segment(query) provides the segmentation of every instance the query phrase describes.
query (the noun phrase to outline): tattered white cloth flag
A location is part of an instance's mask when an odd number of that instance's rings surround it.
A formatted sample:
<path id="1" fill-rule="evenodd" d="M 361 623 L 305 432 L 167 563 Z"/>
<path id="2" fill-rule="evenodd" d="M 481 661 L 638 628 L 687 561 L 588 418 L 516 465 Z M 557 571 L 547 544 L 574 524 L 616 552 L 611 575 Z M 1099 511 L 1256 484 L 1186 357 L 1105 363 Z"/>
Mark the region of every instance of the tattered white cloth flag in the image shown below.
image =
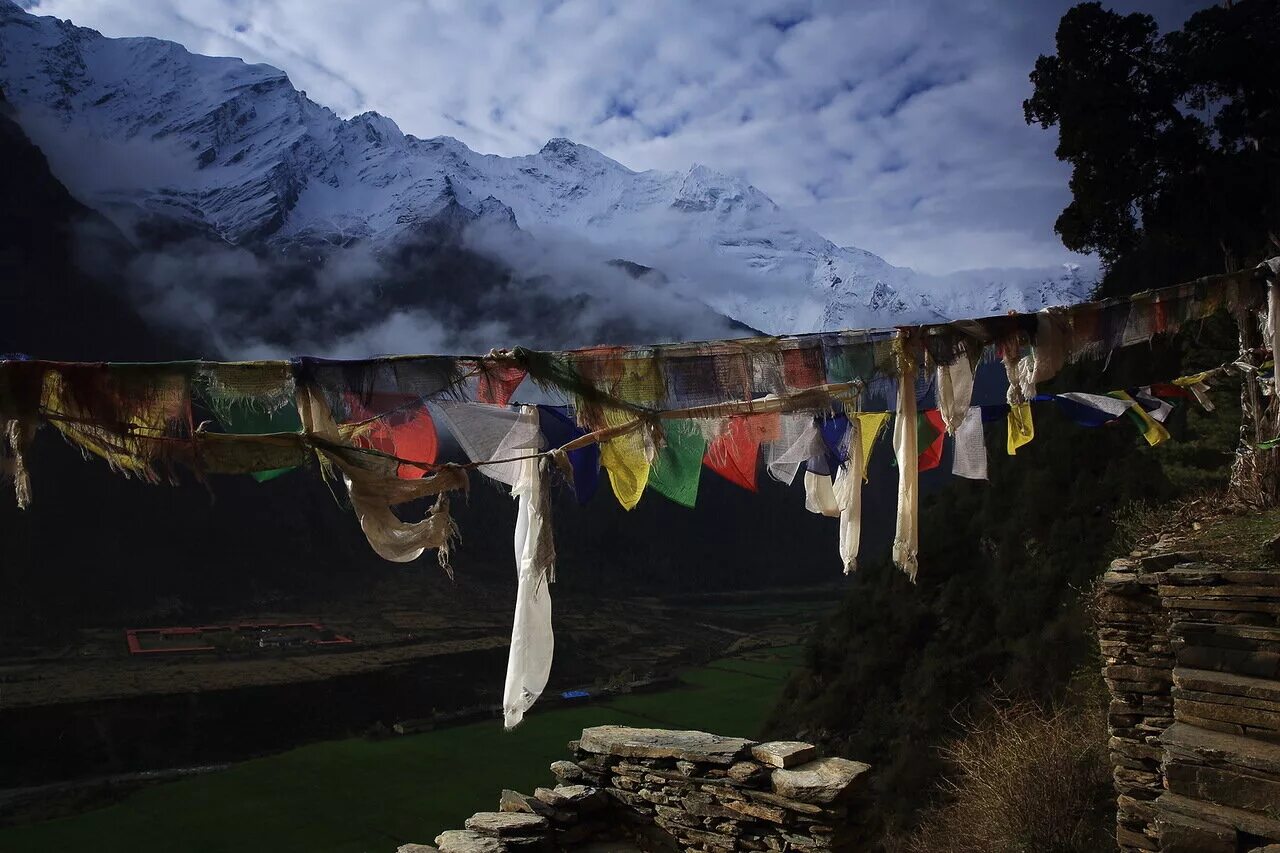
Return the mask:
<path id="1" fill-rule="evenodd" d="M 801 466 L 809 459 L 824 452 L 821 435 L 811 413 L 785 413 L 780 416 L 781 428 L 779 439 L 766 445 L 766 465 L 769 475 L 778 481 L 789 485 L 793 482 Z"/>
<path id="2" fill-rule="evenodd" d="M 894 428 L 893 441 L 899 476 L 896 528 L 892 559 L 914 583 L 918 567 L 918 477 L 917 408 L 915 392 L 916 366 L 909 354 L 901 358 L 902 368 L 898 383 L 898 397 Z"/>
<path id="3" fill-rule="evenodd" d="M 954 435 L 969 414 L 974 382 L 974 368 L 967 355 L 962 352 L 951 365 L 939 365 L 936 370 L 937 394 L 937 405 L 948 434 Z"/>
<path id="4" fill-rule="evenodd" d="M 839 505 L 833 488 L 831 475 L 825 474 L 819 474 L 807 469 L 804 477 L 805 495 L 805 508 L 810 512 L 830 517 L 838 517 L 840 513 Z"/>
<path id="5" fill-rule="evenodd" d="M 1092 394 L 1081 392 L 1069 392 L 1057 395 L 1058 397 L 1099 411 L 1113 419 L 1121 416 L 1134 405 L 1132 401 L 1109 396 Z"/>
<path id="6" fill-rule="evenodd" d="M 1162 424 L 1166 422 L 1174 407 L 1166 401 L 1155 397 L 1151 394 L 1150 386 L 1144 386 L 1135 394 L 1135 398 L 1151 418 Z"/>
<path id="7" fill-rule="evenodd" d="M 971 479 L 988 480 L 987 463 L 987 453 L 984 438 L 984 427 L 980 407 L 972 407 L 955 434 L 952 475 Z"/>
<path id="8" fill-rule="evenodd" d="M 504 727 L 510 730 L 521 722 L 525 713 L 537 700 L 547 684 L 553 658 L 554 642 L 549 584 L 554 580 L 555 549 L 550 519 L 549 491 L 545 480 L 543 459 L 531 458 L 518 462 L 518 475 L 511 494 L 519 502 L 514 539 L 514 549 L 518 579 L 516 604 L 503 699 Z M 532 421 L 536 429 L 537 407 L 523 406 L 520 415 L 521 422 Z"/>
<path id="9" fill-rule="evenodd" d="M 531 419 L 512 407 L 466 402 L 443 401 L 434 403 L 436 410 L 447 427 L 472 462 L 486 462 L 528 455 L 529 451 L 539 449 L 540 435 L 535 407 Z M 479 470 L 488 477 L 511 486 L 515 485 L 521 470 L 519 461 L 480 466 Z"/>
<path id="10" fill-rule="evenodd" d="M 858 553 L 860 546 L 861 514 L 861 499 L 865 465 L 860 419 L 851 416 L 848 433 L 848 462 L 839 468 L 835 476 L 833 491 L 839 510 L 839 551 L 845 575 L 856 570 Z"/>

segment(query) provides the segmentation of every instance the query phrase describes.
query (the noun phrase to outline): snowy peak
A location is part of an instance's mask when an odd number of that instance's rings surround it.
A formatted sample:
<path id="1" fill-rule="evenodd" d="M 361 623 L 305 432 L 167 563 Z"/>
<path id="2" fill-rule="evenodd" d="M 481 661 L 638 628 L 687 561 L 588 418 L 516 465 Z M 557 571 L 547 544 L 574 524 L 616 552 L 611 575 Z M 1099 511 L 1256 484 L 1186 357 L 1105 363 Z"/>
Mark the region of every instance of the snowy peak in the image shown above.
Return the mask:
<path id="1" fill-rule="evenodd" d="M 601 254 L 661 270 L 674 287 L 753 327 L 779 332 L 907 323 L 1079 300 L 1088 294 L 1089 277 L 1056 270 L 989 270 L 938 277 L 893 266 L 866 250 L 837 246 L 799 222 L 749 182 L 698 164 L 683 172 L 634 171 L 596 150 L 564 138 L 552 138 L 536 153 L 515 157 L 480 154 L 453 137 L 420 139 L 404 134 L 393 119 L 370 111 L 344 120 L 295 89 L 281 70 L 232 58 L 199 56 L 174 43 L 148 38 L 113 39 L 53 18 L 32 16 L 6 0 L 0 0 L 0 81 L 24 128 L 49 157 L 56 174 L 82 201 L 106 214 L 140 242 L 167 231 L 165 223 L 179 223 L 235 245 L 267 245 L 287 251 L 296 244 L 393 246 L 424 223 L 468 219 L 527 232 L 536 240 L 583 241 Z"/>

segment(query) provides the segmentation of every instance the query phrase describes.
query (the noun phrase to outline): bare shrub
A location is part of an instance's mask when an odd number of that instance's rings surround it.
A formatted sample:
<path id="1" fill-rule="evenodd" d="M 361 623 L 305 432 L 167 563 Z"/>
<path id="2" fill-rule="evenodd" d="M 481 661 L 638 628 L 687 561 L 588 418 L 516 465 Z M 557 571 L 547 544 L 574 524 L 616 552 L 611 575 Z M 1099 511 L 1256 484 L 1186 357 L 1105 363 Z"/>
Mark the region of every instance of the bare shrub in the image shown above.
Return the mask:
<path id="1" fill-rule="evenodd" d="M 886 841 L 887 849 L 910 853 L 959 853 L 963 851 L 989 851 L 993 853 L 1090 853 L 1115 847 L 1111 837 L 1114 792 L 1106 749 L 1105 714 L 1098 702 L 1088 699 L 1048 712 L 1031 703 L 996 705 L 981 719 L 964 723 L 964 734 L 943 751 L 954 770 L 945 782 L 943 802 L 925 811 L 919 828 L 907 838 Z"/>

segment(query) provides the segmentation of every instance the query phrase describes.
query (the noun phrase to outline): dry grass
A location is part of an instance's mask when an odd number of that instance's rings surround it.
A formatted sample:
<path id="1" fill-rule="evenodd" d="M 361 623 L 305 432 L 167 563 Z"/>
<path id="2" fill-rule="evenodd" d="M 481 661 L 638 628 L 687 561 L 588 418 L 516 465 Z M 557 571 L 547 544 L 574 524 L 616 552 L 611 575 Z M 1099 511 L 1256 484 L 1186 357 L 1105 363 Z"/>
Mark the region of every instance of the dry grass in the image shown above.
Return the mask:
<path id="1" fill-rule="evenodd" d="M 1087 853 L 1114 848 L 1112 837 L 1114 796 L 1106 748 L 1105 712 L 1091 697 L 1050 712 L 1029 703 L 994 706 L 982 720 L 965 723 L 965 733 L 944 751 L 954 770 L 944 784 L 944 802 L 926 811 L 917 830 L 908 837 L 886 842 L 886 848 L 897 853 L 954 853 L 982 850 L 991 853 Z"/>

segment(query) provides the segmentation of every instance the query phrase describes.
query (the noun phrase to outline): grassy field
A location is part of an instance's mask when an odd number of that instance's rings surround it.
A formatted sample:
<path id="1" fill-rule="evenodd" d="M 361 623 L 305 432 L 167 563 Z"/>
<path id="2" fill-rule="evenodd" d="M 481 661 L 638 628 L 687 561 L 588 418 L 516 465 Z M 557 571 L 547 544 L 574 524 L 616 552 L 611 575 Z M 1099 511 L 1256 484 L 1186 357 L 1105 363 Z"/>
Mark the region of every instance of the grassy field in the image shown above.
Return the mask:
<path id="1" fill-rule="evenodd" d="M 225 771 L 146 788 L 113 805 L 73 817 L 0 831 L 0 850 L 10 853 L 68 850 L 216 853 L 270 850 L 274 853 L 389 853 L 404 842 L 429 843 L 441 829 L 456 828 L 474 811 L 495 808 L 501 787 L 531 792 L 535 786 L 550 784 L 549 762 L 566 756 L 566 742 L 577 737 L 583 727 L 609 723 L 704 730 L 748 737 L 757 735 L 800 651 L 796 648 L 774 648 L 680 672 L 682 687 L 653 693 L 622 696 L 608 702 L 531 714 L 517 731 L 505 734 L 496 720 L 383 741 L 356 739 L 319 743 L 275 756 L 245 762 Z"/>

